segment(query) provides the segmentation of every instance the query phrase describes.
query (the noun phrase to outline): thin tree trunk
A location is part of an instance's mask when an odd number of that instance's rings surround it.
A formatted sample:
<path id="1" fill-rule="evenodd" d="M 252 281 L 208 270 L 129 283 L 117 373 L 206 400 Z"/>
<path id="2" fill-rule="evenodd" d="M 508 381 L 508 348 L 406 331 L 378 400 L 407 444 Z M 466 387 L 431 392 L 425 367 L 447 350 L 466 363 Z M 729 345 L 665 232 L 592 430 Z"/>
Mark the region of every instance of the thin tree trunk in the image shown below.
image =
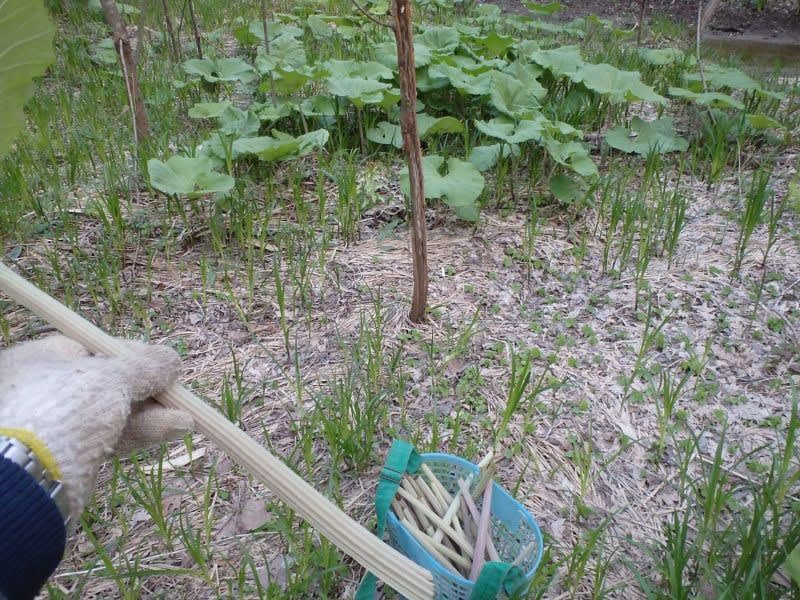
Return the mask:
<path id="1" fill-rule="evenodd" d="M 194 35 L 197 52 L 200 59 L 203 59 L 203 54 L 201 41 L 201 37 L 198 25 L 194 8 L 193 0 L 188 0 L 188 4 Z"/>
<path id="2" fill-rule="evenodd" d="M 176 37 L 172 20 L 169 11 L 167 0 L 162 0 L 162 5 L 164 16 L 167 33 L 170 40 L 174 58 L 178 62 L 181 58 L 181 49 L 178 41 Z"/>
<path id="3" fill-rule="evenodd" d="M 137 145 L 144 139 L 149 136 L 149 127 L 147 114 L 137 76 L 136 65 L 131 47 L 121 17 L 114 0 L 100 0 L 104 13 L 106 21 L 112 29 L 112 37 L 121 64 L 134 125 L 134 134 Z"/>
<path id="4" fill-rule="evenodd" d="M 404 149 L 408 166 L 411 203 L 411 239 L 413 262 L 414 287 L 409 319 L 413 322 L 420 322 L 424 317 L 426 309 L 429 277 L 428 273 L 425 220 L 425 204 L 421 149 L 417 129 L 416 112 L 416 84 L 412 27 L 411 0 L 392 0 L 391 10 L 397 47 L 398 68 L 401 97 L 400 122 Z"/>
<path id="5" fill-rule="evenodd" d="M 261 0 L 260 4 L 263 30 L 264 36 L 264 46 L 266 55 L 269 56 L 270 52 L 269 34 L 268 29 L 269 17 L 269 13 L 267 4 L 267 0 Z M 277 105 L 276 104 L 275 79 L 271 70 L 269 74 L 270 84 L 270 95 L 273 106 Z"/>

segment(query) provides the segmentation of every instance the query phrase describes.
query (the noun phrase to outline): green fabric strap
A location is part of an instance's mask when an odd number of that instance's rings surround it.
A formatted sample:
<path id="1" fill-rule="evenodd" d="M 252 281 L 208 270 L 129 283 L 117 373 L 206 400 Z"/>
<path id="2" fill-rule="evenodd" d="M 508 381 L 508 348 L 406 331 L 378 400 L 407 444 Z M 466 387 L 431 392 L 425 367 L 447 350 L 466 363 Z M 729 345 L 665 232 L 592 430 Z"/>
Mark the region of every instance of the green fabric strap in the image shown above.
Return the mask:
<path id="1" fill-rule="evenodd" d="M 421 464 L 421 458 L 410 443 L 400 440 L 394 440 L 381 473 L 376 493 L 375 503 L 377 518 L 376 535 L 382 539 L 385 532 L 387 514 L 405 473 L 417 474 Z M 367 573 L 355 594 L 355 600 L 373 600 L 377 583 L 377 577 L 372 573 Z"/>
<path id="2" fill-rule="evenodd" d="M 511 597 L 525 581 L 525 575 L 521 569 L 508 563 L 492 561 L 485 563 L 478 578 L 475 583 L 469 600 L 493 600 L 497 597 L 501 590 Z"/>

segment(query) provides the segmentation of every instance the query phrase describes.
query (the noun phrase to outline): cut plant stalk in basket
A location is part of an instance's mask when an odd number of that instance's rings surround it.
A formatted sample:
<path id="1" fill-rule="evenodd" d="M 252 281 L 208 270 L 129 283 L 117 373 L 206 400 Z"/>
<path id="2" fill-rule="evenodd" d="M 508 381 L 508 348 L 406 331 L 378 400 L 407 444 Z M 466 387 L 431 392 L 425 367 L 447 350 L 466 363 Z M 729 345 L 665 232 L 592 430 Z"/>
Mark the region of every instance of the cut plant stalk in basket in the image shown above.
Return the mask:
<path id="1" fill-rule="evenodd" d="M 489 533 L 489 526 L 491 511 L 491 503 L 493 486 L 490 482 L 485 488 L 483 499 L 482 510 L 478 527 L 477 536 L 470 575 L 470 580 L 475 581 L 485 562 L 484 555 L 487 545 L 487 540 Z"/>
<path id="2" fill-rule="evenodd" d="M 382 541 L 347 515 L 277 458 L 256 442 L 221 414 L 183 387 L 175 385 L 156 399 L 164 405 L 186 411 L 194 418 L 197 430 L 204 434 L 252 474 L 339 548 L 403 595 L 411 599 L 428 600 L 434 598 L 433 578 L 431 573 Z M 94 352 L 111 356 L 124 356 L 128 351 L 123 343 L 105 333 L 18 275 L 4 264 L 0 262 L 0 290 L 58 329 L 65 335 L 79 342 Z"/>

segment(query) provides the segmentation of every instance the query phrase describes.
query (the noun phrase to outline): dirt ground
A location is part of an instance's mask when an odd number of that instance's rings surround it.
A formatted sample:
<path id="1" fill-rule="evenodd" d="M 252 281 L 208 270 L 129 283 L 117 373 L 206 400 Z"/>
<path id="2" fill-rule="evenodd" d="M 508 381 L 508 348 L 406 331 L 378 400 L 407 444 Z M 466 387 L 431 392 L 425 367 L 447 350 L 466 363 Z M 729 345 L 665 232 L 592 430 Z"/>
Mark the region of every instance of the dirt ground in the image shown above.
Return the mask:
<path id="1" fill-rule="evenodd" d="M 766 40 L 783 39 L 800 43 L 800 6 L 796 0 L 767 0 L 764 10 L 757 10 L 755 0 L 723 0 L 708 27 L 709 33 L 762 38 Z M 610 19 L 624 26 L 632 26 L 637 22 L 641 4 L 637 0 L 559 0 L 567 7 L 555 17 L 566 21 L 591 14 Z M 645 9 L 647 17 L 666 16 L 693 28 L 697 18 L 697 2 L 693 0 L 647 0 Z M 492 0 L 508 12 L 524 14 L 529 12 L 521 0 Z"/>

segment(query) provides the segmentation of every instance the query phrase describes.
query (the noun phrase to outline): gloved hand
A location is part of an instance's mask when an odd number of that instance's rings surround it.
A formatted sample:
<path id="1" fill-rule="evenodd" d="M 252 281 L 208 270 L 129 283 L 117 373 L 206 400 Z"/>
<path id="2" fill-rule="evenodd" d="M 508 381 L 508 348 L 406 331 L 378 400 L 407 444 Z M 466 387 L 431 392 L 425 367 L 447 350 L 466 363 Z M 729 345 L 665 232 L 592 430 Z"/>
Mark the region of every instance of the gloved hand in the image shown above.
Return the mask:
<path id="1" fill-rule="evenodd" d="M 61 335 L 19 344 L 0 352 L 0 434 L 15 437 L 30 447 L 53 477 L 63 482 L 73 523 L 79 517 L 94 488 L 97 472 L 102 461 L 114 452 L 126 453 L 179 436 L 192 429 L 192 419 L 186 412 L 165 408 L 151 398 L 168 387 L 177 379 L 180 363 L 178 355 L 171 348 L 126 341 L 131 351 L 129 356 L 114 358 L 93 356 L 81 345 Z"/>

